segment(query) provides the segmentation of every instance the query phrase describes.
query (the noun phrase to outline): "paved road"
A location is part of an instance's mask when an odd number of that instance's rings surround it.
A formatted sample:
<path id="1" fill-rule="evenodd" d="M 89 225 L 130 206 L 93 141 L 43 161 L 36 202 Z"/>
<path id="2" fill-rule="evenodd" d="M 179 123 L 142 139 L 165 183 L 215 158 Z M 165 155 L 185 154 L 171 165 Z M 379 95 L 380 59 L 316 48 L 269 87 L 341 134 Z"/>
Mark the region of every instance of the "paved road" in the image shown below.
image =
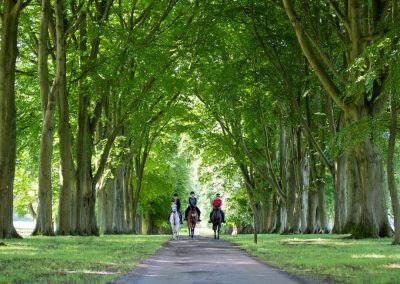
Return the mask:
<path id="1" fill-rule="evenodd" d="M 232 244 L 224 241 L 216 241 L 210 238 L 197 236 L 194 240 L 189 240 L 185 238 L 169 242 L 152 257 L 140 264 L 135 270 L 113 283 L 123 284 L 127 283 L 144 284 L 172 284 L 183 283 L 188 284 L 192 283 L 201 284 L 210 283 L 214 284 L 263 283 L 280 284 L 311 283 L 289 275 L 262 263 L 254 259 Z"/>

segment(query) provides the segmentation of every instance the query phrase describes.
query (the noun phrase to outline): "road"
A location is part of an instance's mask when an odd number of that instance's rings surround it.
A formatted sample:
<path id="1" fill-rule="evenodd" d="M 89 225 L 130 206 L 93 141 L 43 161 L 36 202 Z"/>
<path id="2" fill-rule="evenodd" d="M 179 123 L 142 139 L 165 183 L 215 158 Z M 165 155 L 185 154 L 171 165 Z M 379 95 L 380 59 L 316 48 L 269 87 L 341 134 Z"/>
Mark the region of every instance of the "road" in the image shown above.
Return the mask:
<path id="1" fill-rule="evenodd" d="M 306 283 L 312 283 L 282 272 L 276 269 L 258 261 L 247 254 L 238 247 L 228 242 L 222 241 L 216 241 L 211 238 L 196 236 L 194 240 L 190 240 L 185 237 L 178 240 L 170 241 L 152 257 L 142 262 L 135 270 L 113 283 L 120 284 L 132 283 L 139 284 L 172 284 L 183 283 L 188 284 L 192 283 L 201 284 L 206 283 L 219 284 L 260 283 L 283 284 Z"/>

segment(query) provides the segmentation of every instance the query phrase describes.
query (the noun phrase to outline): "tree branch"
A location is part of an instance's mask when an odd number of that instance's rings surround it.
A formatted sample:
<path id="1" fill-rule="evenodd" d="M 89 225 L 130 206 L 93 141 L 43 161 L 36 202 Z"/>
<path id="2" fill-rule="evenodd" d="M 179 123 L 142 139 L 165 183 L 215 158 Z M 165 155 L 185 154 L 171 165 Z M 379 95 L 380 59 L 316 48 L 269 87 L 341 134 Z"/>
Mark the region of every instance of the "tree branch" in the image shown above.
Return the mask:
<path id="1" fill-rule="evenodd" d="M 75 32 L 79 27 L 82 22 L 85 18 L 85 14 L 86 12 L 84 8 L 83 10 L 84 2 L 82 2 L 79 7 L 79 15 L 72 25 L 65 31 L 64 36 L 66 37 L 70 34 Z"/>
<path id="2" fill-rule="evenodd" d="M 308 32 L 305 31 L 305 34 L 310 41 L 313 46 L 315 47 L 318 52 L 319 55 L 324 63 L 332 72 L 339 81 L 345 86 L 349 84 L 349 83 L 336 69 L 333 64 L 330 60 L 326 54 L 322 49 L 320 45 L 310 36 Z"/>
<path id="3" fill-rule="evenodd" d="M 348 108 L 341 98 L 341 93 L 338 88 L 329 76 L 326 71 L 321 65 L 314 53 L 305 34 L 304 30 L 298 17 L 294 10 L 292 0 L 283 0 L 285 10 L 292 24 L 297 37 L 301 47 L 304 53 L 311 65 L 315 71 L 321 83 L 328 93 L 339 107 L 343 109 Z"/>
<path id="4" fill-rule="evenodd" d="M 350 35 L 351 31 L 351 30 L 349 22 L 346 18 L 346 17 L 340 10 L 337 2 L 332 0 L 328 0 L 330 6 L 335 13 L 336 15 L 341 21 L 346 30 Z"/>

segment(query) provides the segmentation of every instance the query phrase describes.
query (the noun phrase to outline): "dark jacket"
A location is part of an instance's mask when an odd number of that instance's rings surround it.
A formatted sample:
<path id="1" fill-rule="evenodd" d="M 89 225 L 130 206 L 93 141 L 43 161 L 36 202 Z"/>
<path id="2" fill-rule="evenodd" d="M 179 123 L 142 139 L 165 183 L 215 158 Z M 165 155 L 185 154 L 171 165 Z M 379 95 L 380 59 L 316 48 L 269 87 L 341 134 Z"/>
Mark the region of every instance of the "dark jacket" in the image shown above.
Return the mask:
<path id="1" fill-rule="evenodd" d="M 177 209 L 178 212 L 180 212 L 181 208 L 181 203 L 179 197 L 176 201 Z"/>
<path id="2" fill-rule="evenodd" d="M 196 206 L 197 204 L 197 198 L 195 198 L 189 197 L 188 202 L 188 204 L 192 206 Z"/>

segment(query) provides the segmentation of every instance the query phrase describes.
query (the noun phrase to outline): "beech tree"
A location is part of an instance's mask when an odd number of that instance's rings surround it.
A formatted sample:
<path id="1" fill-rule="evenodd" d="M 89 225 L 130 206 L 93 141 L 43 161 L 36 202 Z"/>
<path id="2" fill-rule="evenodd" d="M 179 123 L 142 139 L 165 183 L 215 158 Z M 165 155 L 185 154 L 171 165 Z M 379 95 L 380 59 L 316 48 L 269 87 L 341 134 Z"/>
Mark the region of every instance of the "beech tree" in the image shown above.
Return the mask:
<path id="1" fill-rule="evenodd" d="M 197 186 L 208 201 L 217 190 L 226 190 L 228 197 L 227 212 L 238 231 L 258 233 L 349 233 L 355 238 L 390 236 L 392 232 L 387 216 L 393 214 L 395 223 L 395 243 L 399 243 L 399 202 L 396 175 L 398 164 L 396 130 L 397 126 L 398 52 L 399 41 L 397 23 L 398 1 L 304 1 L 300 0 L 266 1 L 178 1 L 85 1 L 41 0 L 40 4 L 20 1 L 1 1 L 0 106 L 0 221 L 1 237 L 19 237 L 12 225 L 13 207 L 19 213 L 29 213 L 36 218 L 35 235 L 86 235 L 165 232 L 164 220 L 169 208 L 169 197 L 175 190 L 183 195 Z M 392 204 L 390 211 L 385 195 L 388 187 Z M 14 196 L 19 204 L 13 205 Z"/>

